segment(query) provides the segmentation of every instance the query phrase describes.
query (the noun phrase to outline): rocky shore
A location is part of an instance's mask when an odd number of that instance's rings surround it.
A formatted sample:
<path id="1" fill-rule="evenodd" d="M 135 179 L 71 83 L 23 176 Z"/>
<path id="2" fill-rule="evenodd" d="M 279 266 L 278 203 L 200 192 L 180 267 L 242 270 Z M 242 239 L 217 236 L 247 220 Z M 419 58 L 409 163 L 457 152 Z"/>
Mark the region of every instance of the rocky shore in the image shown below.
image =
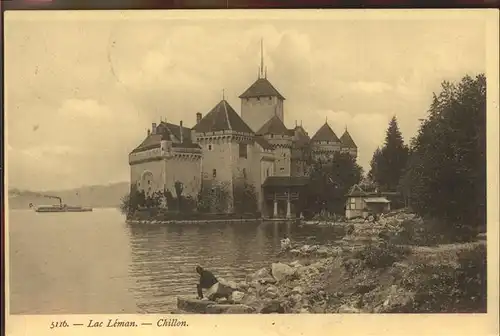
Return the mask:
<path id="1" fill-rule="evenodd" d="M 430 247 L 415 246 L 396 244 L 391 241 L 405 232 L 404 223 L 410 221 L 417 226 L 422 224 L 422 220 L 413 215 L 400 211 L 387 215 L 377 223 L 360 221 L 348 224 L 345 237 L 334 246 L 305 245 L 291 249 L 288 253 L 281 255 L 283 261 L 274 263 L 251 274 L 243 282 L 221 281 L 234 289 L 231 303 L 202 301 L 185 298 L 178 298 L 178 309 L 195 313 L 231 314 L 266 313 L 379 313 L 402 312 L 460 312 L 470 310 L 479 312 L 485 304 L 481 292 L 486 283 L 485 274 L 479 273 L 485 250 L 485 241 L 462 244 L 452 244 Z M 459 283 L 469 276 L 476 280 L 465 288 Z M 471 259 L 475 264 L 470 269 Z"/>

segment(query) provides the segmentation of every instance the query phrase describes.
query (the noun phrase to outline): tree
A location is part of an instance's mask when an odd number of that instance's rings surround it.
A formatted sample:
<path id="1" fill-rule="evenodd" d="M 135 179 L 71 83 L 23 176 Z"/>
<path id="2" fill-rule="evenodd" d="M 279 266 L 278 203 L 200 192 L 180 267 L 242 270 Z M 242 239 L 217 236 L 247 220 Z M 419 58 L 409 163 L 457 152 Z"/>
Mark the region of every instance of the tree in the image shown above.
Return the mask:
<path id="1" fill-rule="evenodd" d="M 309 176 L 309 181 L 305 196 L 305 203 L 306 210 L 310 213 L 319 213 L 324 210 L 329 212 L 338 213 L 343 213 L 346 199 L 346 195 L 351 186 L 360 182 L 362 175 L 362 168 L 358 165 L 353 157 L 348 153 L 344 153 L 336 152 L 332 160 L 327 162 L 315 162 Z"/>
<path id="2" fill-rule="evenodd" d="M 373 154 L 370 164 L 371 169 L 367 175 L 371 182 L 376 183 L 376 180 L 380 175 L 378 167 L 378 163 L 381 161 L 382 157 L 382 152 L 381 150 L 378 146 L 377 148 Z"/>
<path id="3" fill-rule="evenodd" d="M 138 189 L 136 184 L 131 184 L 130 188 L 130 192 L 122 198 L 122 202 L 120 206 L 120 211 L 124 214 L 129 218 L 133 213 L 141 207 L 145 207 L 147 203 L 147 199 L 145 195 L 144 191 Z"/>
<path id="4" fill-rule="evenodd" d="M 255 189 L 253 185 L 249 183 L 245 177 L 240 177 L 242 178 L 235 179 L 233 185 L 234 212 L 239 214 L 248 213 L 255 213 L 258 211 L 257 202 L 257 198 Z"/>
<path id="5" fill-rule="evenodd" d="M 405 146 L 402 135 L 399 129 L 396 117 L 394 116 L 389 123 L 383 148 L 375 150 L 371 163 L 371 169 L 368 175 L 379 185 L 380 189 L 394 191 L 398 188 L 399 182 L 406 166 L 408 155 L 408 148 Z"/>
<path id="6" fill-rule="evenodd" d="M 467 75 L 457 84 L 442 82 L 442 92 L 438 95 L 434 94 L 428 117 L 422 124 L 416 137 L 412 142 L 412 152 L 405 178 L 405 185 L 411 196 L 411 205 L 417 213 L 441 219 L 447 232 L 455 234 L 459 238 L 465 238 L 474 229 L 485 227 L 486 223 L 486 77 L 482 74 L 473 78 Z"/>
<path id="7" fill-rule="evenodd" d="M 231 199 L 229 191 L 229 182 L 220 182 L 204 181 L 204 182 L 198 196 L 198 211 L 205 213 L 223 213 L 228 211 Z"/>

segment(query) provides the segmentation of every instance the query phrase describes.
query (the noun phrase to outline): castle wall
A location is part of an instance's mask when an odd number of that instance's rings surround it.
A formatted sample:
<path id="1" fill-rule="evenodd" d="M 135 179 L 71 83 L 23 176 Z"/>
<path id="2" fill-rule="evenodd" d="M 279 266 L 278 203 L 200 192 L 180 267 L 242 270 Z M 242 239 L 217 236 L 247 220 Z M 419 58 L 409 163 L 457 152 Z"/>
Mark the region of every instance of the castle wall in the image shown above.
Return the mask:
<path id="1" fill-rule="evenodd" d="M 287 147 L 277 146 L 274 150 L 275 161 L 274 164 L 274 171 L 276 176 L 291 176 L 291 149 Z"/>
<path id="2" fill-rule="evenodd" d="M 241 117 L 250 128 L 255 132 L 256 132 L 270 119 L 276 114 L 284 123 L 283 101 L 277 97 L 260 97 L 258 98 L 245 98 L 241 99 Z"/>
<path id="3" fill-rule="evenodd" d="M 202 154 L 203 158 L 201 167 L 202 171 L 202 180 L 207 180 L 221 182 L 227 182 L 231 183 L 232 179 L 232 171 L 230 163 L 232 161 L 233 151 L 228 135 L 227 137 L 213 138 L 207 138 L 199 139 L 199 144 L 202 149 Z"/>
<path id="4" fill-rule="evenodd" d="M 183 189 L 182 196 L 189 196 L 196 198 L 201 188 L 201 157 L 194 158 L 189 156 L 175 156 L 166 161 L 165 188 L 171 192 L 173 196 L 176 196 L 175 191 L 175 182 L 180 181 L 183 185 Z"/>
<path id="5" fill-rule="evenodd" d="M 340 152 L 341 150 L 341 145 L 340 143 L 330 142 L 322 142 L 318 143 L 313 144 L 313 158 L 316 160 L 329 160 L 333 159 L 334 153 L 336 152 Z"/>
<path id="6" fill-rule="evenodd" d="M 201 156 L 190 154 L 183 155 L 179 150 L 177 154 L 161 157 L 160 154 L 164 154 L 159 148 L 131 154 L 132 164 L 130 165 L 131 177 L 131 183 L 136 184 L 139 190 L 143 190 L 148 194 L 169 189 L 175 197 L 175 182 L 179 181 L 184 184 L 183 195 L 186 196 L 196 197 L 201 187 Z"/>
<path id="7" fill-rule="evenodd" d="M 130 165 L 131 177 L 131 183 L 136 184 L 139 190 L 142 190 L 148 194 L 153 193 L 159 190 L 163 190 L 164 183 L 165 179 L 165 175 L 164 173 L 166 164 L 165 160 L 161 159 L 161 160 L 148 161 Z"/>

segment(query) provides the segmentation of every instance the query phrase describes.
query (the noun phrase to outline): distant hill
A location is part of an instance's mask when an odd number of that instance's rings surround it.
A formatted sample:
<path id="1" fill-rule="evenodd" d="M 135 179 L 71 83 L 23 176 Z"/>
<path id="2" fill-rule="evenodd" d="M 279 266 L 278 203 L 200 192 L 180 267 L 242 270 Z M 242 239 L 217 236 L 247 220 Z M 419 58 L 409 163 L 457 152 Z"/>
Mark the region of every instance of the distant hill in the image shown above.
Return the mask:
<path id="1" fill-rule="evenodd" d="M 41 192 L 13 189 L 9 189 L 9 209 L 28 209 L 30 203 L 37 205 L 41 205 L 58 204 L 59 200 L 49 198 L 44 196 L 54 196 L 62 198 L 62 202 L 70 205 L 85 206 L 96 208 L 112 208 L 119 207 L 122 197 L 126 195 L 129 191 L 129 182 L 120 182 L 107 185 L 84 186 L 79 188 L 64 190 L 45 191 Z"/>

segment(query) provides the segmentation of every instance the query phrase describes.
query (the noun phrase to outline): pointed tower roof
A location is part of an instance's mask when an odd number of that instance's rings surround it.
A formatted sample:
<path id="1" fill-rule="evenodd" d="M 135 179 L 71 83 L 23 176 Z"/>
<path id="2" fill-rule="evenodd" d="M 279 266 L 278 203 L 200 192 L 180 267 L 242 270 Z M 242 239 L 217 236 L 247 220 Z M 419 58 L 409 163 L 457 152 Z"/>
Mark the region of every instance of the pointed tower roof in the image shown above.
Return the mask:
<path id="1" fill-rule="evenodd" d="M 326 121 L 325 124 L 322 126 L 320 128 L 316 133 L 311 139 L 311 141 L 325 141 L 336 142 L 340 142 L 339 138 L 337 136 L 328 124 Z"/>
<path id="2" fill-rule="evenodd" d="M 201 120 L 193 129 L 197 132 L 203 133 L 208 132 L 214 132 L 226 130 L 231 130 L 244 133 L 254 133 L 250 128 L 241 118 L 224 98 L 208 113 Z"/>
<path id="3" fill-rule="evenodd" d="M 268 134 L 285 135 L 289 135 L 289 131 L 278 116 L 275 115 L 264 124 L 257 132 L 257 134 L 262 135 Z"/>
<path id="4" fill-rule="evenodd" d="M 344 132 L 340 139 L 341 143 L 346 147 L 353 148 L 357 148 L 357 147 L 351 136 L 347 130 L 347 127 Z"/>
<path id="5" fill-rule="evenodd" d="M 286 100 L 269 81 L 265 78 L 259 78 L 242 94 L 238 98 L 248 98 L 265 97 L 269 97 L 276 96 L 282 100 Z"/>
<path id="6" fill-rule="evenodd" d="M 267 79 L 267 68 L 264 64 L 263 39 L 261 39 L 261 56 L 258 79 L 243 93 L 239 97 L 240 99 L 247 98 L 267 97 L 271 97 L 276 96 L 282 100 L 286 100 L 277 90 Z"/>

